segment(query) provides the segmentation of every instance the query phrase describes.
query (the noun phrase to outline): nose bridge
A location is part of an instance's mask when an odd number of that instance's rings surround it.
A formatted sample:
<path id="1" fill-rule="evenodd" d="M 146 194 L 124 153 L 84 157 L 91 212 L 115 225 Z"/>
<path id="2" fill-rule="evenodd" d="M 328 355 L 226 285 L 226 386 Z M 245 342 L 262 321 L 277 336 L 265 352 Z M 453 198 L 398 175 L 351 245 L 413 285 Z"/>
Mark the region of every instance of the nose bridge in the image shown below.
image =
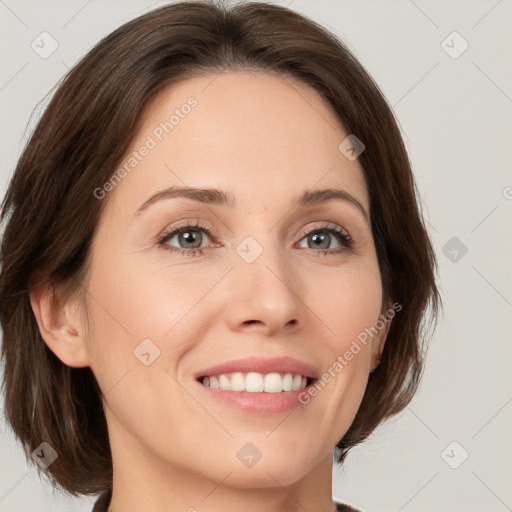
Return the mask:
<path id="1" fill-rule="evenodd" d="M 293 274 L 293 269 L 287 260 L 286 251 L 272 235 L 273 231 L 267 233 L 260 230 L 265 235 L 259 235 L 261 242 L 251 235 L 242 240 L 235 249 L 234 267 L 231 278 L 235 280 L 231 285 L 229 317 L 232 328 L 236 328 L 246 322 L 258 321 L 265 325 L 267 329 L 272 330 L 278 329 L 292 321 L 297 324 L 300 307 L 300 302 L 297 288 L 301 283 Z"/>
<path id="2" fill-rule="evenodd" d="M 262 234 L 258 235 L 259 241 L 254 237 L 250 236 L 246 237 L 236 248 L 236 253 L 239 260 L 236 264 L 237 271 L 245 282 L 251 281 L 256 287 L 261 289 L 263 286 L 268 287 L 277 288 L 276 293 L 291 293 L 291 274 L 293 270 L 290 263 L 287 259 L 289 256 L 281 240 L 275 240 L 271 230 L 270 234 L 265 232 L 262 240 Z"/>

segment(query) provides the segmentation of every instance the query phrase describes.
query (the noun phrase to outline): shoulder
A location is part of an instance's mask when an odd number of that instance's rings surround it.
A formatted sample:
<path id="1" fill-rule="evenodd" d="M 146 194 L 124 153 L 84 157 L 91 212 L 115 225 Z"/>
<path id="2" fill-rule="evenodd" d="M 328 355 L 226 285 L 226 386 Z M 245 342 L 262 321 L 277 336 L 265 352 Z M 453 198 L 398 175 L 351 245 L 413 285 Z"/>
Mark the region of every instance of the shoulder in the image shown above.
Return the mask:
<path id="1" fill-rule="evenodd" d="M 336 511 L 339 512 L 362 512 L 358 509 L 356 509 L 346 504 L 340 503 L 336 503 Z"/>

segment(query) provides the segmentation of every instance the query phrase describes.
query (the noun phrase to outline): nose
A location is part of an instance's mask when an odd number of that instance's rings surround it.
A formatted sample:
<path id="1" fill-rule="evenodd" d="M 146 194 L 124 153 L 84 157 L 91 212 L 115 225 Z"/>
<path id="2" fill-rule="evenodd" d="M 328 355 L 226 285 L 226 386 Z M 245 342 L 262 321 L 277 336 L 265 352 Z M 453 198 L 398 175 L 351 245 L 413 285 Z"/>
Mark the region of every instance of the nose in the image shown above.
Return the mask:
<path id="1" fill-rule="evenodd" d="M 237 262 L 230 274 L 227 293 L 229 304 L 227 310 L 227 321 L 231 330 L 235 331 L 258 332 L 266 336 L 276 335 L 283 330 L 288 334 L 301 328 L 303 324 L 304 304 L 301 299 L 301 280 L 283 258 L 278 256 L 272 257 L 264 253 L 256 261 L 249 263 L 242 261 Z"/>

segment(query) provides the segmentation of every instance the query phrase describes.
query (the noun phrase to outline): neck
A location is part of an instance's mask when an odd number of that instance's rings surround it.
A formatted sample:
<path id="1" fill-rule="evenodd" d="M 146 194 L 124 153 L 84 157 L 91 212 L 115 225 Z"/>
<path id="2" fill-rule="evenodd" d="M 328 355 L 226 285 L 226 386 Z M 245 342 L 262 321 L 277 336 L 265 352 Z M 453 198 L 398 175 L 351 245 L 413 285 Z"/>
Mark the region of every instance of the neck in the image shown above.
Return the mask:
<path id="1" fill-rule="evenodd" d="M 332 497 L 332 457 L 330 453 L 309 472 L 297 481 L 288 485 L 282 485 L 277 477 L 269 473 L 263 482 L 259 481 L 258 487 L 242 487 L 232 478 L 237 468 L 223 473 L 219 472 L 216 481 L 189 467 L 179 467 L 142 447 L 140 443 L 124 431 L 122 436 L 115 428 L 111 436 L 111 443 L 113 462 L 113 489 L 111 502 L 108 512 L 134 512 L 144 510 L 151 512 L 240 512 L 302 512 L 306 510 L 314 510 L 318 512 L 332 512 L 334 508 Z"/>

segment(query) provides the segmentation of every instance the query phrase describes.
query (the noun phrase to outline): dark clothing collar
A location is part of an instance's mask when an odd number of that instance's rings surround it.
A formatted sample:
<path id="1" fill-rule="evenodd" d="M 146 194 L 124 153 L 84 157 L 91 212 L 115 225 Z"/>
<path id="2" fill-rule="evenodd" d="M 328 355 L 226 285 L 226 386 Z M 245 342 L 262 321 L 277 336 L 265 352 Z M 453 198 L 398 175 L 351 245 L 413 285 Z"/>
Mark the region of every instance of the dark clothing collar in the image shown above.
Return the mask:
<path id="1" fill-rule="evenodd" d="M 101 494 L 96 501 L 92 510 L 92 512 L 107 512 L 111 500 L 112 490 L 108 489 Z M 337 510 L 336 508 L 337 512 L 362 512 L 345 504 L 338 503 L 336 504 Z"/>

